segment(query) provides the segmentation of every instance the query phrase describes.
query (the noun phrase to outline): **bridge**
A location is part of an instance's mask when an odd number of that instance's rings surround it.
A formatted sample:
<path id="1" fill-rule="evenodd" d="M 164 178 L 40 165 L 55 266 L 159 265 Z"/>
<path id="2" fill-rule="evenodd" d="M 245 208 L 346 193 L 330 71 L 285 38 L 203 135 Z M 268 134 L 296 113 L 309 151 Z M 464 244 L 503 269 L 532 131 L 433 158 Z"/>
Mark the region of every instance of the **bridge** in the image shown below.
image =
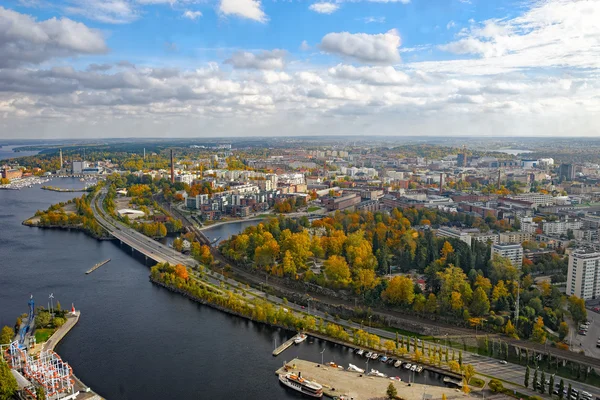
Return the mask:
<path id="1" fill-rule="evenodd" d="M 137 251 L 146 257 L 160 263 L 168 263 L 173 265 L 180 264 L 196 267 L 197 263 L 193 258 L 186 256 L 175 250 L 142 234 L 124 224 L 104 215 L 103 210 L 99 210 L 96 201 L 102 203 L 106 193 L 102 192 L 100 196 L 92 199 L 91 206 L 94 216 L 99 224 L 112 236 L 128 246 L 133 250 Z"/>

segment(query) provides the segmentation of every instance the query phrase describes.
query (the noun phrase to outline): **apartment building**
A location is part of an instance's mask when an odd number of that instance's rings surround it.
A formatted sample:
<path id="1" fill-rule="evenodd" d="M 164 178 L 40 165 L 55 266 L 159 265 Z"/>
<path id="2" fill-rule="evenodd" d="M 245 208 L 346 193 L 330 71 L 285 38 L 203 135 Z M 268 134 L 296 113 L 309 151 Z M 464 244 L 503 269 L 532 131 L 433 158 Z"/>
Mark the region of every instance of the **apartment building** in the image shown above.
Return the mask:
<path id="1" fill-rule="evenodd" d="M 572 251 L 569 256 L 566 293 L 569 295 L 574 295 L 586 300 L 597 298 L 600 294 L 600 253 L 595 250 L 584 248 L 580 248 Z"/>
<path id="2" fill-rule="evenodd" d="M 521 244 L 507 243 L 497 243 L 492 245 L 491 252 L 492 258 L 496 254 L 505 258 L 509 259 L 513 265 L 517 268 L 521 268 L 523 259 L 523 249 Z"/>

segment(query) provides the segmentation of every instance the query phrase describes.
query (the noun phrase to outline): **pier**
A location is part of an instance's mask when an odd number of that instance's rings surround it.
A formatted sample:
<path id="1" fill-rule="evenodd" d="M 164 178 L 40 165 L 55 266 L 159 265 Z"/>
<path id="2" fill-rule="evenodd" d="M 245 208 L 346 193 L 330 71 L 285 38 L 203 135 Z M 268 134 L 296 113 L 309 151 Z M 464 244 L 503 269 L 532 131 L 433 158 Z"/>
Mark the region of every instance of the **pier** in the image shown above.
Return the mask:
<path id="1" fill-rule="evenodd" d="M 295 340 L 298 336 L 297 334 L 290 339 L 285 342 L 276 348 L 273 352 L 273 356 L 277 356 L 287 349 L 293 345 Z"/>
<path id="2" fill-rule="evenodd" d="M 380 398 L 384 397 L 389 384 L 393 384 L 401 398 L 406 400 L 441 399 L 444 393 L 447 399 L 468 399 L 473 398 L 457 389 L 439 386 L 433 386 L 403 382 L 381 377 L 370 376 L 327 366 L 296 358 L 274 372 L 278 375 L 290 372 L 301 373 L 304 378 L 322 384 L 324 395 L 331 398 L 358 399 Z"/>
<path id="3" fill-rule="evenodd" d="M 87 272 L 86 270 L 86 274 L 90 274 L 91 273 L 102 266 L 111 261 L 111 259 L 108 259 L 104 261 L 96 264 L 90 269 Z"/>

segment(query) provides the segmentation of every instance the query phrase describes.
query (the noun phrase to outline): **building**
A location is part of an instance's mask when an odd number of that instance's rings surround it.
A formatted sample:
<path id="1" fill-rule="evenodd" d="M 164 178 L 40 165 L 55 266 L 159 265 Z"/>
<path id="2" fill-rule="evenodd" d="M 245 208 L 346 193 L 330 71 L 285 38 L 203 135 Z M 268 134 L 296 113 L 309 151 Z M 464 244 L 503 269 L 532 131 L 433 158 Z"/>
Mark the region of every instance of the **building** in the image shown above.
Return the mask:
<path id="1" fill-rule="evenodd" d="M 559 168 L 559 179 L 561 182 L 566 181 L 571 181 L 575 179 L 575 168 L 573 164 L 561 164 Z"/>
<path id="2" fill-rule="evenodd" d="M 515 232 L 504 232 L 500 233 L 499 238 L 499 242 L 501 243 L 516 244 L 520 244 L 526 241 L 529 241 L 533 239 L 533 234 L 526 232 L 520 231 Z"/>
<path id="3" fill-rule="evenodd" d="M 4 168 L 1 174 L 2 178 L 11 179 L 16 179 L 21 178 L 23 174 L 21 169 L 14 169 Z"/>
<path id="4" fill-rule="evenodd" d="M 75 174 L 80 174 L 84 171 L 82 170 L 89 167 L 89 164 L 85 161 L 73 161 L 72 164 L 72 173 Z"/>
<path id="5" fill-rule="evenodd" d="M 452 228 L 448 227 L 440 227 L 436 233 L 437 237 L 443 237 L 454 238 L 462 241 L 466 243 L 471 247 L 471 239 L 472 239 L 471 235 L 467 232 Z"/>
<path id="6" fill-rule="evenodd" d="M 322 201 L 323 205 L 327 208 L 328 211 L 341 210 L 349 208 L 357 205 L 361 202 L 361 198 L 359 194 L 353 193 L 352 194 L 346 195 L 339 197 L 331 197 L 323 198 Z"/>
<path id="7" fill-rule="evenodd" d="M 542 230 L 544 234 L 549 235 L 565 235 L 569 230 L 573 231 L 576 230 L 581 229 L 583 225 L 583 221 L 575 219 L 568 220 L 545 222 L 543 222 L 542 226 Z"/>
<path id="8" fill-rule="evenodd" d="M 523 249 L 521 244 L 506 243 L 497 243 L 492 245 L 491 252 L 492 258 L 496 254 L 505 258 L 509 259 L 513 265 L 518 268 L 521 268 L 523 260 Z"/>
<path id="9" fill-rule="evenodd" d="M 597 298 L 600 294 L 600 253 L 590 249 L 580 248 L 574 250 L 569 254 L 569 258 L 567 279 L 566 294 L 576 296 L 586 300 Z"/>
<path id="10" fill-rule="evenodd" d="M 549 205 L 553 205 L 556 199 L 552 195 L 548 194 L 544 194 L 533 192 L 531 193 L 524 193 L 516 195 L 509 196 L 510 199 L 514 199 L 523 201 L 531 203 L 536 207 Z"/>
<path id="11" fill-rule="evenodd" d="M 498 243 L 499 239 L 499 235 L 495 233 L 478 233 L 472 235 L 472 241 L 476 241 L 487 244 L 490 243 Z"/>

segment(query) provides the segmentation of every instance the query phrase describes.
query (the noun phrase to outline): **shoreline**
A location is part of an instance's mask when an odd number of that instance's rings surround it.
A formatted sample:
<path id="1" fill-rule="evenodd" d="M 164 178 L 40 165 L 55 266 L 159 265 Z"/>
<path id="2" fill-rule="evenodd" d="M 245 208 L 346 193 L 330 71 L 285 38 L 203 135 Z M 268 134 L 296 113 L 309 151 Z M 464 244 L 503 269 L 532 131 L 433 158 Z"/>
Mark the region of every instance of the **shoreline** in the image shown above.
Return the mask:
<path id="1" fill-rule="evenodd" d="M 97 240 L 115 240 L 115 237 L 97 236 L 89 232 L 82 226 L 73 226 L 51 225 L 40 225 L 34 222 L 29 222 L 33 217 L 20 223 L 25 226 L 34 228 L 54 230 L 65 230 L 70 231 L 72 230 L 82 232 L 87 235 Z"/>
<path id="2" fill-rule="evenodd" d="M 235 220 L 220 222 L 208 226 L 204 226 L 197 229 L 200 231 L 208 230 L 212 228 L 224 225 L 236 223 L 250 222 L 253 221 L 260 221 L 269 218 L 269 216 L 265 216 L 267 217 L 254 217 L 246 219 Z"/>

